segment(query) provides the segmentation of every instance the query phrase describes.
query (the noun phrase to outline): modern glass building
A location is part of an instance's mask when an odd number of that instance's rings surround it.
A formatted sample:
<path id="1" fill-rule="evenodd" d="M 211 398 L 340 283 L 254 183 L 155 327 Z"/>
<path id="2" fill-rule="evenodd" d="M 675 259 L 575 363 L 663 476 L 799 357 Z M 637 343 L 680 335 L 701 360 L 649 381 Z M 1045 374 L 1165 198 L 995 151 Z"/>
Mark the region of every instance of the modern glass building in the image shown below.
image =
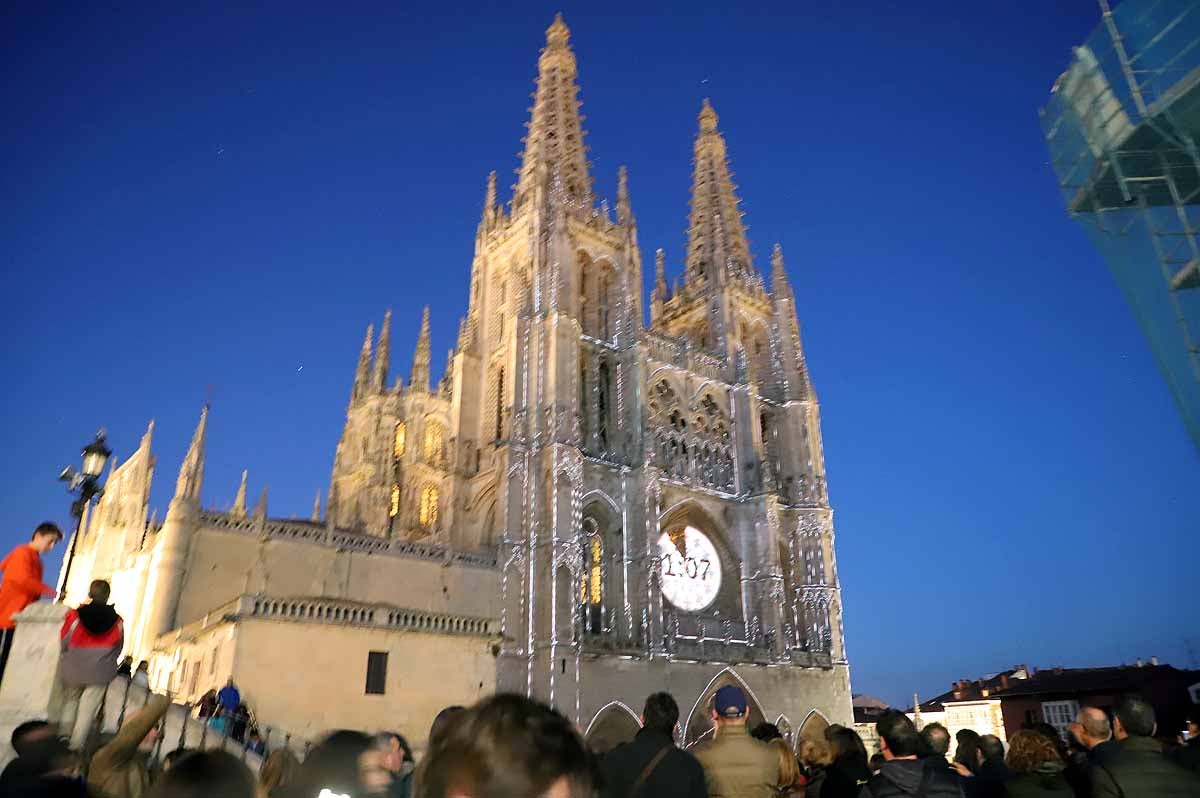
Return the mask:
<path id="1" fill-rule="evenodd" d="M 1200 4 L 1194 0 L 1126 0 L 1112 9 L 1107 0 L 1100 0 L 1101 22 L 1084 43 L 1074 49 L 1074 57 L 1054 85 L 1041 117 L 1053 167 L 1069 213 L 1082 225 L 1111 268 L 1128 299 L 1176 399 L 1193 440 L 1200 447 L 1200 135 Z"/>

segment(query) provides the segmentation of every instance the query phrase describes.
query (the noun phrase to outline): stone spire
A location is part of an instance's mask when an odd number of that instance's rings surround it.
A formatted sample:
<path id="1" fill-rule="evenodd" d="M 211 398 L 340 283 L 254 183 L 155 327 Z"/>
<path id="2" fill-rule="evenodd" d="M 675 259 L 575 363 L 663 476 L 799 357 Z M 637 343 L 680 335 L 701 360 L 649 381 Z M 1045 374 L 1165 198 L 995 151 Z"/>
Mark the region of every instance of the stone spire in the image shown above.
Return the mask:
<path id="1" fill-rule="evenodd" d="M 234 517 L 241 518 L 245 518 L 246 514 L 246 503 L 248 470 L 243 470 L 239 487 L 237 491 L 231 513 Z"/>
<path id="2" fill-rule="evenodd" d="M 454 378 L 454 363 L 455 351 L 453 348 L 448 350 L 443 374 L 440 380 L 439 389 L 443 396 L 449 397 L 452 395 Z"/>
<path id="3" fill-rule="evenodd" d="M 771 258 L 771 287 L 772 293 L 776 300 L 783 299 L 793 299 L 793 293 L 785 270 L 782 248 L 780 244 L 776 243 L 773 248 Z"/>
<path id="4" fill-rule="evenodd" d="M 748 271 L 751 267 L 751 259 L 738 199 L 727 159 L 726 141 L 717 128 L 718 116 L 706 98 L 699 115 L 699 132 L 695 142 L 686 263 L 686 278 L 689 283 L 705 277 L 712 284 L 724 282 L 730 271 Z"/>
<path id="5" fill-rule="evenodd" d="M 776 242 L 771 253 L 771 293 L 773 301 L 779 359 L 782 370 L 782 388 L 786 399 L 805 399 L 813 397 L 813 391 L 805 359 L 793 292 L 786 272 L 782 247 Z"/>
<path id="6" fill-rule="evenodd" d="M 419 335 L 415 350 L 410 378 L 410 387 L 416 389 L 429 392 L 430 386 L 430 359 L 431 355 L 430 336 L 430 315 L 429 306 L 424 307 Z"/>
<path id="7" fill-rule="evenodd" d="M 319 523 L 321 519 L 321 492 L 320 488 L 317 488 L 311 515 L 311 521 Z"/>
<path id="8" fill-rule="evenodd" d="M 373 337 L 373 324 L 369 324 L 366 331 L 357 366 L 351 400 L 356 401 L 366 395 L 369 383 L 371 354 Z"/>
<path id="9" fill-rule="evenodd" d="M 628 188 L 627 175 L 627 170 L 625 166 L 621 165 L 618 171 L 617 204 L 617 222 L 621 224 L 630 224 L 633 220 L 633 216 Z"/>
<path id="10" fill-rule="evenodd" d="M 206 402 L 203 408 L 189 447 L 180 469 L 173 502 L 183 500 L 198 505 L 203 477 L 206 430 L 209 406 Z"/>
<path id="11" fill-rule="evenodd" d="M 257 519 L 265 519 L 267 516 L 267 510 L 268 488 L 264 486 L 254 509 L 254 517 Z"/>
<path id="12" fill-rule="evenodd" d="M 670 298 L 670 292 L 665 275 L 665 254 L 663 248 L 658 248 L 655 252 L 655 285 L 653 292 L 656 298 L 660 301 L 664 301 Z"/>
<path id="13" fill-rule="evenodd" d="M 558 13 L 546 33 L 546 46 L 540 53 L 534 98 L 514 201 L 514 206 L 528 200 L 536 187 L 557 171 L 560 175 L 565 196 L 589 208 L 592 202 L 592 187 L 579 107 L 575 57 L 569 45 L 569 30 Z"/>
<path id="14" fill-rule="evenodd" d="M 384 316 L 378 341 L 375 352 L 373 377 L 371 383 L 372 390 L 377 393 L 383 392 L 387 386 L 387 378 L 390 359 L 390 334 L 391 310 L 387 309 Z"/>

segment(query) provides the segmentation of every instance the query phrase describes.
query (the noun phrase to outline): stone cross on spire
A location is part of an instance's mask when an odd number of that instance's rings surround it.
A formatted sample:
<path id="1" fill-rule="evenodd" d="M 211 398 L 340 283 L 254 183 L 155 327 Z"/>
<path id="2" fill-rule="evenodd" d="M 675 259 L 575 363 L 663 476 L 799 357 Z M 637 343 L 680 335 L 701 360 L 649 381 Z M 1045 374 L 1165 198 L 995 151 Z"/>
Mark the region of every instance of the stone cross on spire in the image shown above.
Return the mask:
<path id="1" fill-rule="evenodd" d="M 751 268 L 751 259 L 735 185 L 728 164 L 725 139 L 717 128 L 718 116 L 706 97 L 698 118 L 699 130 L 694 146 L 694 166 L 691 194 L 686 265 L 686 278 L 689 283 L 707 277 L 711 286 L 723 281 L 728 270 L 747 271 Z"/>
<path id="2" fill-rule="evenodd" d="M 429 306 L 424 307 L 419 335 L 414 354 L 410 378 L 410 387 L 427 392 L 430 388 L 430 359 L 431 355 L 430 334 L 430 315 Z"/>
<path id="3" fill-rule="evenodd" d="M 566 196 L 587 207 L 592 204 L 592 186 L 579 106 L 575 58 L 569 43 L 570 32 L 559 13 L 546 32 L 546 45 L 539 58 L 534 100 L 519 174 L 514 206 L 530 197 L 536 187 L 558 168 Z"/>

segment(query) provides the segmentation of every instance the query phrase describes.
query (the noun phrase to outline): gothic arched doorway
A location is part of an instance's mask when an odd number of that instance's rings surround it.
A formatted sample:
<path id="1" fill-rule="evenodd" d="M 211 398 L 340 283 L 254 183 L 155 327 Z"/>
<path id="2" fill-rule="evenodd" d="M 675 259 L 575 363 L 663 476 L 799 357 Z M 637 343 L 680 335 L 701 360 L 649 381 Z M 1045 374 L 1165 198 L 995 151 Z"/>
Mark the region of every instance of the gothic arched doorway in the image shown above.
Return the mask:
<path id="1" fill-rule="evenodd" d="M 641 727 L 640 718 L 621 702 L 613 702 L 602 708 L 592 720 L 585 733 L 585 742 L 594 753 L 601 754 L 610 750 L 618 744 L 632 740 Z"/>
<path id="2" fill-rule="evenodd" d="M 765 720 L 763 709 L 754 694 L 734 671 L 727 668 L 714 677 L 694 705 L 688 717 L 684 730 L 683 744 L 689 747 L 712 735 L 712 719 L 711 714 L 715 693 L 723 686 L 734 685 L 742 689 L 746 696 L 748 709 L 747 728 L 752 729 Z"/>
<path id="3" fill-rule="evenodd" d="M 829 728 L 830 724 L 817 710 L 812 710 L 805 719 L 800 728 L 797 741 L 804 739 L 819 740 L 824 738 L 825 730 Z"/>

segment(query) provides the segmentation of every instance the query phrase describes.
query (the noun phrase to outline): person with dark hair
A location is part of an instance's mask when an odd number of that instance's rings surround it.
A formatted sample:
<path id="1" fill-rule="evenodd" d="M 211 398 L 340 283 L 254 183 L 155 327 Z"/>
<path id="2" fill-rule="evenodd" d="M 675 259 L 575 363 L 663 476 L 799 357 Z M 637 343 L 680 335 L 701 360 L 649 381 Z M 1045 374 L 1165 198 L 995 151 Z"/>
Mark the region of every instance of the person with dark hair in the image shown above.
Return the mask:
<path id="1" fill-rule="evenodd" d="M 841 726 L 834 732 L 831 741 L 834 751 L 834 762 L 827 770 L 820 798 L 855 798 L 872 776 L 868 763 L 865 747 L 857 733 L 851 729 Z"/>
<path id="2" fill-rule="evenodd" d="M 106 580 L 93 580 L 89 587 L 89 601 L 66 613 L 60 633 L 61 651 L 59 662 L 59 682 L 62 698 L 59 715 L 56 719 L 60 734 L 68 736 L 72 749 L 82 752 L 95 721 L 108 686 L 117 675 L 119 655 L 124 643 L 122 618 L 109 603 L 110 587 Z"/>
<path id="3" fill-rule="evenodd" d="M 164 773 L 168 771 L 184 757 L 197 752 L 197 749 L 180 747 L 172 750 L 162 757 L 161 770 Z"/>
<path id="4" fill-rule="evenodd" d="M 1152 738 L 1157 727 L 1154 708 L 1139 696 L 1128 695 L 1121 698 L 1114 709 L 1113 732 L 1120 750 L 1115 760 L 1107 765 L 1096 765 L 1091 772 L 1094 798 L 1140 798 L 1145 795 L 1160 798 L 1172 798 L 1186 796 L 1200 796 L 1200 776 L 1175 763 L 1163 753 L 1160 744 Z"/>
<path id="5" fill-rule="evenodd" d="M 1200 771 L 1200 704 L 1194 704 L 1189 707 L 1186 717 L 1186 729 L 1181 737 L 1182 745 L 1173 752 L 1172 757 L 1178 764 L 1192 771 Z"/>
<path id="6" fill-rule="evenodd" d="M 965 777 L 974 775 L 982 761 L 982 753 L 979 746 L 980 735 L 972 729 L 960 729 L 955 736 L 957 745 L 953 761 L 956 770 Z"/>
<path id="7" fill-rule="evenodd" d="M 772 798 L 779 775 L 777 756 L 766 744 L 750 736 L 747 729 L 748 704 L 743 690 L 735 685 L 725 685 L 715 692 L 711 713 L 714 725 L 714 736 L 694 747 L 693 751 L 703 767 L 709 796 L 727 798 Z"/>
<path id="8" fill-rule="evenodd" d="M 366 754 L 372 749 L 372 738 L 360 732 L 349 730 L 338 730 L 329 734 L 310 750 L 302 762 L 292 783 L 283 788 L 282 794 L 291 798 L 317 798 L 323 791 L 352 798 L 361 798 L 369 793 L 364 784 L 363 776 Z"/>
<path id="9" fill-rule="evenodd" d="M 1013 776 L 1004 786 L 1004 794 L 1010 798 L 1066 798 L 1075 795 L 1075 791 L 1067 781 L 1065 775 L 1065 765 L 1058 747 L 1049 739 L 1035 731 L 1022 730 L 1015 733 L 1011 740 L 1007 758 L 1007 765 Z"/>
<path id="10" fill-rule="evenodd" d="M 515 694 L 499 694 L 481 701 L 434 735 L 427 754 L 416 772 L 417 798 L 530 798 L 549 794 L 557 798 L 590 798 L 595 794 L 596 784 L 593 761 L 582 739 L 564 716 L 543 704 Z"/>
<path id="11" fill-rule="evenodd" d="M 427 742 L 427 749 L 432 747 L 434 740 L 454 722 L 467 712 L 466 708 L 460 705 L 451 705 L 442 709 L 435 717 L 431 725 Z"/>
<path id="12" fill-rule="evenodd" d="M 397 732 L 386 731 L 377 733 L 374 737 L 372 750 L 367 753 L 366 775 L 364 779 L 371 794 L 391 798 L 410 798 L 412 791 L 412 778 L 415 767 L 415 762 L 411 748 L 405 738 Z"/>
<path id="13" fill-rule="evenodd" d="M 918 756 L 922 749 L 921 738 L 911 720 L 898 710 L 888 710 L 881 715 L 876 726 L 880 741 L 880 748 L 885 760 L 879 771 L 860 791 L 859 798 L 905 798 L 918 795 L 922 798 L 962 798 L 963 792 L 957 775 L 939 767 L 928 767 Z"/>
<path id="14" fill-rule="evenodd" d="M 972 777 L 968 777 L 963 789 L 970 798 L 1004 798 L 1006 789 L 1005 784 L 1012 776 L 1004 760 L 1005 754 L 1004 745 L 996 735 L 987 734 L 978 737 L 979 765 Z"/>
<path id="15" fill-rule="evenodd" d="M 23 757 L 27 762 L 19 779 L 5 786 L 3 795 L 18 798 L 67 798 L 71 796 L 87 797 L 87 790 L 82 779 L 82 760 L 78 754 L 70 750 L 66 742 L 55 737 L 47 737 L 38 740 L 28 746 Z"/>
<path id="16" fill-rule="evenodd" d="M 9 794 L 5 791 L 13 789 L 16 784 L 26 779 L 28 774 L 35 764 L 28 755 L 40 741 L 55 737 L 55 726 L 47 720 L 30 720 L 17 725 L 11 734 L 10 743 L 17 756 L 7 764 L 0 774 L 0 795 Z"/>
<path id="17" fill-rule="evenodd" d="M 149 792 L 146 798 L 210 798 L 217 795 L 223 798 L 258 798 L 258 786 L 252 772 L 238 757 L 221 750 L 194 752 L 182 758 L 162 776 Z"/>
<path id="18" fill-rule="evenodd" d="M 43 570 L 41 555 L 50 551 L 63 537 L 61 530 L 54 523 L 46 521 L 36 527 L 29 542 L 15 547 L 0 563 L 0 570 L 3 574 L 0 584 L 0 677 L 1 681 L 11 651 L 15 627 L 13 616 L 41 597 L 54 598 L 58 594 L 54 588 L 42 582 Z"/>
<path id="19" fill-rule="evenodd" d="M 679 717 L 679 709 L 674 699 L 668 692 L 653 693 L 646 699 L 642 715 L 642 726 L 633 740 L 616 746 L 601 759 L 602 798 L 707 798 L 703 768 L 693 755 L 676 747 L 674 740 L 675 727 Z"/>
<path id="20" fill-rule="evenodd" d="M 761 722 L 754 727 L 749 734 L 753 737 L 763 742 L 769 742 L 774 739 L 778 739 L 784 737 L 776 724 L 765 722 Z"/>

